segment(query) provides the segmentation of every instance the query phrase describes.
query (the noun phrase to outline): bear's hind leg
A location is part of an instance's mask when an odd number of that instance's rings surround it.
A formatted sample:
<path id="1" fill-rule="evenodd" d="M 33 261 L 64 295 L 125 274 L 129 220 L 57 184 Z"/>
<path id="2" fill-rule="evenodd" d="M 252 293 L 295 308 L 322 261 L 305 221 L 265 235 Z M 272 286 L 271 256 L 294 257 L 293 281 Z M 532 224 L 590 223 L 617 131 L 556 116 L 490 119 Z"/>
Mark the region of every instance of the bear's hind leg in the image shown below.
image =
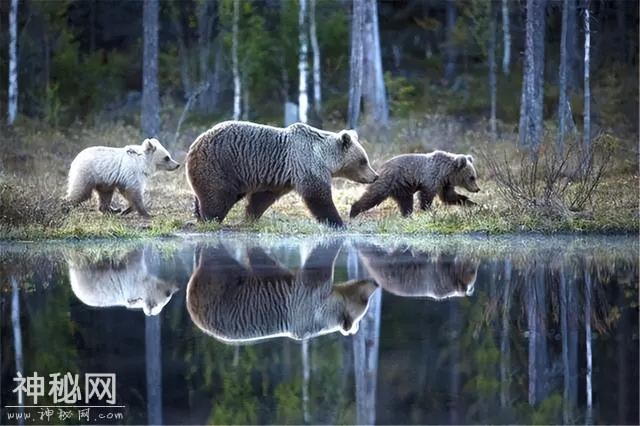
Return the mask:
<path id="1" fill-rule="evenodd" d="M 99 197 L 99 211 L 103 213 L 109 213 L 114 214 L 120 212 L 120 209 L 116 209 L 111 206 L 112 197 L 113 197 L 114 190 L 97 190 Z"/>
<path id="2" fill-rule="evenodd" d="M 218 190 L 203 197 L 198 196 L 200 216 L 200 220 L 214 220 L 218 222 L 222 222 L 230 210 L 238 201 L 242 199 L 244 194 L 240 194 Z"/>
<path id="3" fill-rule="evenodd" d="M 151 217 L 144 205 L 142 193 L 136 190 L 124 190 L 123 195 L 130 205 L 120 214 L 125 215 L 130 213 L 134 209 L 144 218 L 149 218 Z"/>
<path id="4" fill-rule="evenodd" d="M 74 187 L 69 189 L 67 196 L 67 200 L 74 206 L 76 206 L 91 198 L 93 187 L 89 185 L 83 185 L 80 187 L 74 185 Z"/>
<path id="5" fill-rule="evenodd" d="M 289 191 L 263 191 L 250 194 L 246 208 L 246 218 L 252 220 L 256 220 L 260 218 L 268 208 L 282 196 Z"/>
<path id="6" fill-rule="evenodd" d="M 413 194 L 404 194 L 400 195 L 392 195 L 392 197 L 396 202 L 400 210 L 403 217 L 407 217 L 411 215 L 413 211 Z"/>
<path id="7" fill-rule="evenodd" d="M 366 211 L 382 203 L 389 195 L 387 192 L 382 190 L 382 185 L 378 185 L 374 183 L 374 184 L 369 187 L 360 199 L 353 204 L 350 211 L 350 217 L 354 218 L 361 213 Z"/>

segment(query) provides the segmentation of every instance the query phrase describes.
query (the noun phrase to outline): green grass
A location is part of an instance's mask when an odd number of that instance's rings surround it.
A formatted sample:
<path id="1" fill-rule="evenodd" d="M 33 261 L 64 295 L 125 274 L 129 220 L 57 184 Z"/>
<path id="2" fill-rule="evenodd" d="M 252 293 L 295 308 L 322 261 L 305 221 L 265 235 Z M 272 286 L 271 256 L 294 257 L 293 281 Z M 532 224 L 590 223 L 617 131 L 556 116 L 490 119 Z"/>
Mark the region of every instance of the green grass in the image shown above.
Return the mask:
<path id="1" fill-rule="evenodd" d="M 144 220 L 133 214 L 126 217 L 103 215 L 96 211 L 96 199 L 72 210 L 65 207 L 63 200 L 67 170 L 73 156 L 86 146 L 98 144 L 121 146 L 130 143 L 138 143 L 137 129 L 124 126 L 104 126 L 98 129 L 85 128 L 49 131 L 28 123 L 24 128 L 16 128 L 7 138 L 7 149 L 0 153 L 0 162 L 6 169 L 0 176 L 0 240 L 89 239 L 93 238 L 128 239 L 171 236 L 183 233 L 208 233 L 222 231 L 232 231 L 278 235 L 302 235 L 348 233 L 387 235 L 444 235 L 480 233 L 494 235 L 528 232 L 547 233 L 639 233 L 639 203 L 636 148 L 630 141 L 615 156 L 611 169 L 595 192 L 592 201 L 584 211 L 559 217 L 547 215 L 540 211 L 519 209 L 504 200 L 491 176 L 487 176 L 480 157 L 475 155 L 482 192 L 468 195 L 481 206 L 475 207 L 443 206 L 437 200 L 429 212 L 416 210 L 410 218 L 401 218 L 394 203 L 388 201 L 353 220 L 348 219 L 349 208 L 363 193 L 365 186 L 335 179 L 333 199 L 346 224 L 346 230 L 335 230 L 315 222 L 296 193 L 288 194 L 271 207 L 259 221 L 244 220 L 244 200 L 235 206 L 222 224 L 196 222 L 192 215 L 192 197 L 182 169 L 175 173 L 161 172 L 152 177 L 148 189 L 148 204 L 152 219 Z M 426 152 L 438 148 L 464 153 L 476 153 L 488 147 L 493 150 L 511 147 L 516 135 L 505 133 L 499 145 L 492 145 L 482 130 L 465 130 L 458 126 L 453 134 L 444 117 L 431 117 L 422 122 L 400 122 L 395 125 L 389 143 L 371 143 L 363 136 L 363 142 L 376 168 L 386 159 L 399 152 Z M 185 136 L 172 151 L 178 160 L 182 161 L 191 138 Z M 185 134 L 195 134 L 195 129 L 186 129 Z"/>
<path id="2" fill-rule="evenodd" d="M 34 224 L 12 226 L 0 225 L 0 238 L 8 240 L 27 240 L 60 239 L 165 237 L 183 233 L 205 233 L 221 231 L 234 231 L 283 235 L 298 235 L 348 233 L 387 235 L 400 234 L 404 235 L 457 234 L 481 233 L 492 235 L 527 232 L 556 233 L 637 233 L 639 229 L 637 211 L 629 207 L 622 209 L 607 205 L 600 206 L 587 217 L 550 218 L 535 212 L 518 211 L 500 203 L 492 202 L 489 189 L 473 198 L 484 205 L 477 207 L 444 206 L 436 202 L 430 211 L 415 211 L 411 217 L 405 218 L 400 216 L 394 204 L 389 201 L 353 220 L 347 219 L 350 204 L 363 189 L 350 183 L 336 190 L 334 196 L 338 208 L 345 220 L 346 230 L 335 230 L 316 222 L 310 215 L 297 195 L 289 194 L 269 209 L 261 219 L 256 221 L 246 221 L 243 214 L 244 202 L 237 204 L 222 224 L 211 222 L 197 222 L 190 215 L 188 209 L 180 211 L 177 205 L 167 211 L 151 208 L 152 220 L 143 220 L 134 215 L 126 217 L 105 215 L 95 211 L 95 201 L 71 211 L 59 226 L 42 226 Z"/>

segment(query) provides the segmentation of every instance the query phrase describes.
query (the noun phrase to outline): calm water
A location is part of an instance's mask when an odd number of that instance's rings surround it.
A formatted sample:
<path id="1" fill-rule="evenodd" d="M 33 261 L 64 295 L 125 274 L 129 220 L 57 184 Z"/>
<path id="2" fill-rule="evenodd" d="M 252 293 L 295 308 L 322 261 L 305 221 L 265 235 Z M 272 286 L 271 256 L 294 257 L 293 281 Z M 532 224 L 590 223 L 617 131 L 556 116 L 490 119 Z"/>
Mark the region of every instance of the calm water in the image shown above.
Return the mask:
<path id="1" fill-rule="evenodd" d="M 223 234 L 215 237 L 160 240 L 141 243 L 17 244 L 0 246 L 1 322 L 1 415 L 3 424 L 69 423 L 190 424 L 213 423 L 350 423 L 369 424 L 560 423 L 639 424 L 638 242 L 636 237 L 457 238 L 389 240 L 362 237 L 291 239 Z M 22 404 L 18 398 L 18 372 L 27 379 Z M 36 371 L 43 381 L 41 389 L 37 385 Z"/>

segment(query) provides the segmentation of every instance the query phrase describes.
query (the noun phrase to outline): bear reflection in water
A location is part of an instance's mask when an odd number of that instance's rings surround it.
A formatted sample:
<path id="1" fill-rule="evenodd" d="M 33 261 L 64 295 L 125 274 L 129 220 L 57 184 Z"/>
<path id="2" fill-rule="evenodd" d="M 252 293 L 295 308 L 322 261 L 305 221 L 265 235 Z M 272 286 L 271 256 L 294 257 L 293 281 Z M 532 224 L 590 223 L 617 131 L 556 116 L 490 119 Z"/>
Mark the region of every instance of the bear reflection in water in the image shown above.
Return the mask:
<path id="1" fill-rule="evenodd" d="M 302 267 L 294 272 L 284 267 L 259 247 L 247 246 L 242 247 L 248 265 L 241 264 L 221 245 L 199 247 L 199 263 L 187 286 L 187 308 L 194 323 L 204 331 L 219 340 L 230 343 L 242 343 L 283 336 L 299 340 L 339 331 L 345 335 L 357 332 L 359 322 L 367 310 L 369 299 L 377 287 L 373 280 L 365 279 L 333 284 L 334 264 L 341 246 L 339 241 L 314 246 Z"/>
<path id="2" fill-rule="evenodd" d="M 398 247 L 391 250 L 387 250 L 372 244 L 359 244 L 357 248 L 359 257 L 368 273 L 384 290 L 396 295 L 404 297 L 426 297 L 438 300 L 454 297 L 463 297 L 472 295 L 479 265 L 478 261 L 468 257 L 462 257 L 446 254 L 432 254 L 409 247 Z"/>
<path id="3" fill-rule="evenodd" d="M 69 269 L 69 279 L 73 292 L 84 304 L 95 307 L 123 306 L 133 309 L 142 309 L 146 315 L 158 315 L 179 287 L 150 273 L 145 257 L 143 248 L 139 247 L 129 251 L 120 256 L 106 255 L 97 259 L 77 251 L 71 252 L 66 256 Z"/>

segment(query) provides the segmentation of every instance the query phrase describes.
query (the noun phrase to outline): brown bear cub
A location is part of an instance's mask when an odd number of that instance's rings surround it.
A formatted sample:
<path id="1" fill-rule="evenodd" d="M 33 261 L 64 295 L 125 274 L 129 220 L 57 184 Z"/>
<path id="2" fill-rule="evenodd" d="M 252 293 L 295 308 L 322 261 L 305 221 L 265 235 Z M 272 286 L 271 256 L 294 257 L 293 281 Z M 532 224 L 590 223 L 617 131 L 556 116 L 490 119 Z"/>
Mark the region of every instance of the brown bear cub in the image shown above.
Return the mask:
<path id="1" fill-rule="evenodd" d="M 368 187 L 364 195 L 352 206 L 350 214 L 351 218 L 378 205 L 390 196 L 395 200 L 403 216 L 409 216 L 413 211 L 413 194 L 419 192 L 420 208 L 424 210 L 429 209 L 436 194 L 444 204 L 475 205 L 468 197 L 455 192 L 454 187 L 459 186 L 471 192 L 476 192 L 480 190 L 476 183 L 477 175 L 473 163 L 473 158 L 469 155 L 459 155 L 442 151 L 435 151 L 428 154 L 409 154 L 396 156 L 384 163 L 379 170 L 379 178 Z"/>
<path id="2" fill-rule="evenodd" d="M 340 228 L 344 224 L 332 200 L 331 182 L 333 177 L 340 177 L 361 183 L 373 183 L 379 175 L 370 167 L 368 156 L 359 142 L 355 131 L 344 130 L 337 133 L 320 130 L 299 122 L 286 128 L 278 128 L 246 122 L 228 121 L 219 124 L 200 135 L 191 146 L 186 159 L 187 178 L 196 198 L 196 214 L 199 219 L 223 221 L 232 206 L 246 196 L 248 200 L 246 215 L 248 219 L 257 219 L 279 198 L 294 189 L 299 194 L 318 221 Z"/>

